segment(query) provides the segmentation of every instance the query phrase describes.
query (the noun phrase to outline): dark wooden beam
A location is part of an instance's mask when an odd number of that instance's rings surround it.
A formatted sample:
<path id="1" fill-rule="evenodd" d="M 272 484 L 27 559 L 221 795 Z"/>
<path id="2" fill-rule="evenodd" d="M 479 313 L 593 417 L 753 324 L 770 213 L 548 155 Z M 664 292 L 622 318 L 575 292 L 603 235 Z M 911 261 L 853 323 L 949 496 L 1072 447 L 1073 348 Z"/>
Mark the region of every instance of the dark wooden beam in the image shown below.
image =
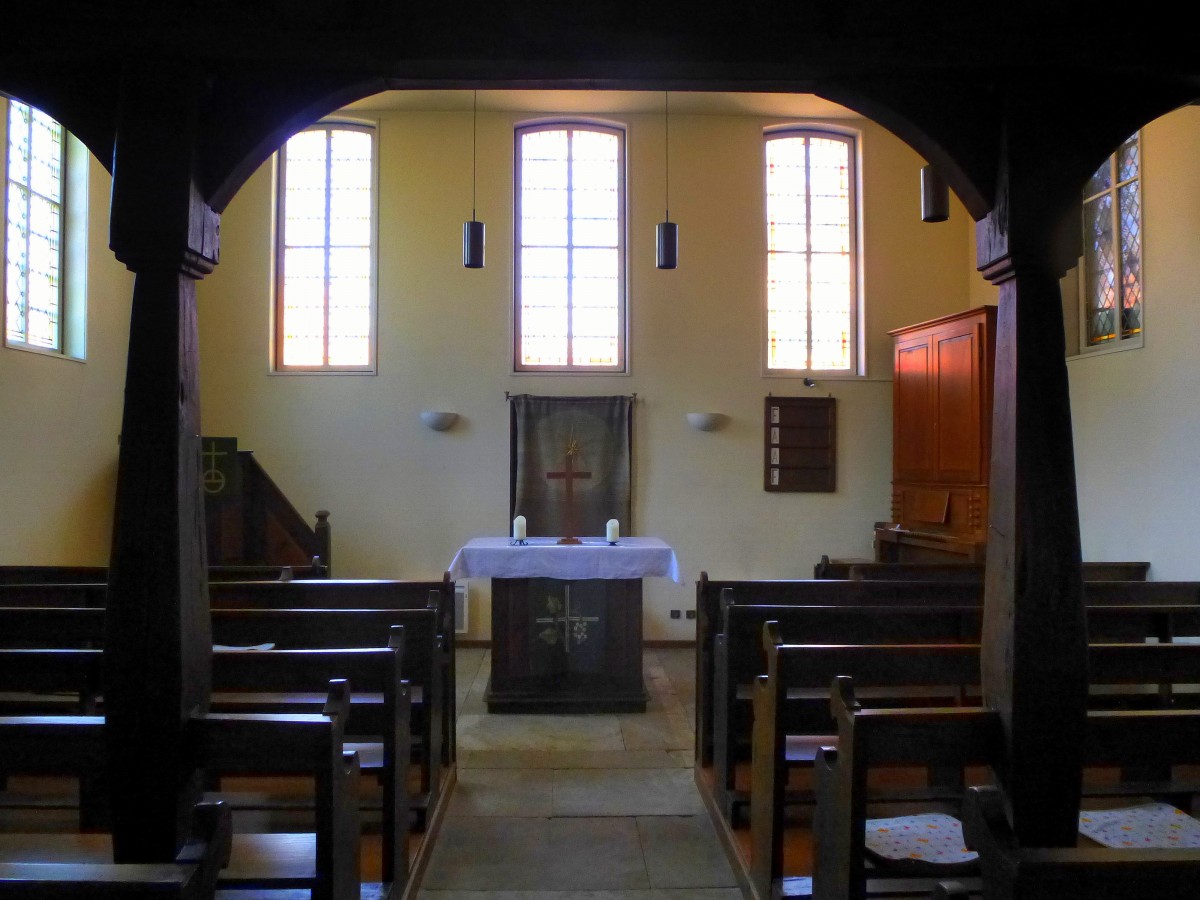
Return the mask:
<path id="1" fill-rule="evenodd" d="M 199 112 L 206 83 L 191 70 L 159 65 L 129 69 L 123 84 L 114 163 L 111 240 L 115 255 L 135 272 L 106 623 L 104 692 L 112 804 L 114 855 L 117 862 L 151 862 L 172 860 L 186 839 L 201 780 L 185 731 L 189 719 L 208 711 L 211 646 L 200 457 L 200 410 L 195 279 L 214 267 L 217 255 L 217 215 L 202 202 L 196 181 Z"/>

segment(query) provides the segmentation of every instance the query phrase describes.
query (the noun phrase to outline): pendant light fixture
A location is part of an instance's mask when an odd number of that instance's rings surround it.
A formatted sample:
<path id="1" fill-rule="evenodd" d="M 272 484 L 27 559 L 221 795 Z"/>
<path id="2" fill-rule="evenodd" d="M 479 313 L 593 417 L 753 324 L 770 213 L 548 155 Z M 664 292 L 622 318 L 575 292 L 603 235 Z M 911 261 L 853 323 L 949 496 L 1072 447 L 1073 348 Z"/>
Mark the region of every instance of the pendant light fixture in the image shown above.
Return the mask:
<path id="1" fill-rule="evenodd" d="M 657 225 L 656 264 L 658 269 L 676 269 L 678 264 L 678 225 L 670 221 L 669 214 L 669 93 L 664 91 L 664 124 L 665 128 L 664 153 L 664 170 L 665 208 L 666 212 L 665 220 Z"/>
<path id="2" fill-rule="evenodd" d="M 932 165 L 927 164 L 921 170 L 920 178 L 921 190 L 921 218 L 923 222 L 945 222 L 949 217 L 949 190 L 948 185 Z"/>
<path id="3" fill-rule="evenodd" d="M 485 224 L 476 220 L 476 170 L 477 118 L 477 91 L 473 91 L 472 168 L 472 219 L 463 224 L 463 267 L 476 269 L 484 267 L 485 232 Z"/>

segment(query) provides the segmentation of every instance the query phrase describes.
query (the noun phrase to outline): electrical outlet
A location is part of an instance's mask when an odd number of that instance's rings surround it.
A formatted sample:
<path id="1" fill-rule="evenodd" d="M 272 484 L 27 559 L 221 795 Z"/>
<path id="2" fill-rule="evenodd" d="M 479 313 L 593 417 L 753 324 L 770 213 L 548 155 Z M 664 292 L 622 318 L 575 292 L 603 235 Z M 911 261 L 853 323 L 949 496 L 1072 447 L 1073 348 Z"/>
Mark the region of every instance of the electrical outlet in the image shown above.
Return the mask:
<path id="1" fill-rule="evenodd" d="M 681 611 L 677 609 L 671 609 L 670 612 L 670 619 L 680 619 L 681 615 Z"/>
<path id="2" fill-rule="evenodd" d="M 686 618 L 693 621 L 696 617 L 696 609 L 687 609 L 686 612 Z"/>

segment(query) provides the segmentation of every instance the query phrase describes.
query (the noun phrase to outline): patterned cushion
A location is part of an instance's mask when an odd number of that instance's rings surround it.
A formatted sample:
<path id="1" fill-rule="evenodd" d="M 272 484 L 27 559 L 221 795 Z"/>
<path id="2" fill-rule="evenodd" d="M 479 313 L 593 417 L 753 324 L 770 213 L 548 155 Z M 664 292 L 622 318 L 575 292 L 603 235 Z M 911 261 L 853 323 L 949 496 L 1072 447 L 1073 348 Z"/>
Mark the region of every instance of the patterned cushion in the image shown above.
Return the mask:
<path id="1" fill-rule="evenodd" d="M 1127 848 L 1151 849 L 1200 848 L 1200 822 L 1178 809 L 1166 803 L 1156 802 L 1125 808 L 1106 810 L 1090 810 L 1081 812 L 1079 829 L 1082 834 L 1105 846 L 1118 849 Z"/>
<path id="2" fill-rule="evenodd" d="M 916 873 L 946 873 L 958 871 L 974 871 L 979 854 L 965 849 L 961 821 L 946 814 L 923 814 L 867 821 L 865 837 L 867 855 L 877 863 L 888 867 L 908 869 Z"/>

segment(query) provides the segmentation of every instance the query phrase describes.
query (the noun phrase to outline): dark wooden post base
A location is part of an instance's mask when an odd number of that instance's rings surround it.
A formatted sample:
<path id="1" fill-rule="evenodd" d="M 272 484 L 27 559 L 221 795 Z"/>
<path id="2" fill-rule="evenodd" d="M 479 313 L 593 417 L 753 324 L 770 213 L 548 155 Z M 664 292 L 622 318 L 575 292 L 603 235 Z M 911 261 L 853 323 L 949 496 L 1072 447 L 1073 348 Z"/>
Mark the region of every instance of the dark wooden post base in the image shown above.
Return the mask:
<path id="1" fill-rule="evenodd" d="M 1085 720 L 1088 684 L 1080 548 L 1068 382 L 1065 360 L 1058 276 L 1047 267 L 1024 270 L 1005 256 L 986 271 L 1001 287 L 997 334 L 991 482 L 992 496 L 987 547 L 982 672 L 985 701 L 999 712 L 1004 730 L 1003 765 L 999 775 L 1013 830 L 1023 846 L 1072 846 L 1076 843 L 1082 758 L 1080 740 Z"/>

